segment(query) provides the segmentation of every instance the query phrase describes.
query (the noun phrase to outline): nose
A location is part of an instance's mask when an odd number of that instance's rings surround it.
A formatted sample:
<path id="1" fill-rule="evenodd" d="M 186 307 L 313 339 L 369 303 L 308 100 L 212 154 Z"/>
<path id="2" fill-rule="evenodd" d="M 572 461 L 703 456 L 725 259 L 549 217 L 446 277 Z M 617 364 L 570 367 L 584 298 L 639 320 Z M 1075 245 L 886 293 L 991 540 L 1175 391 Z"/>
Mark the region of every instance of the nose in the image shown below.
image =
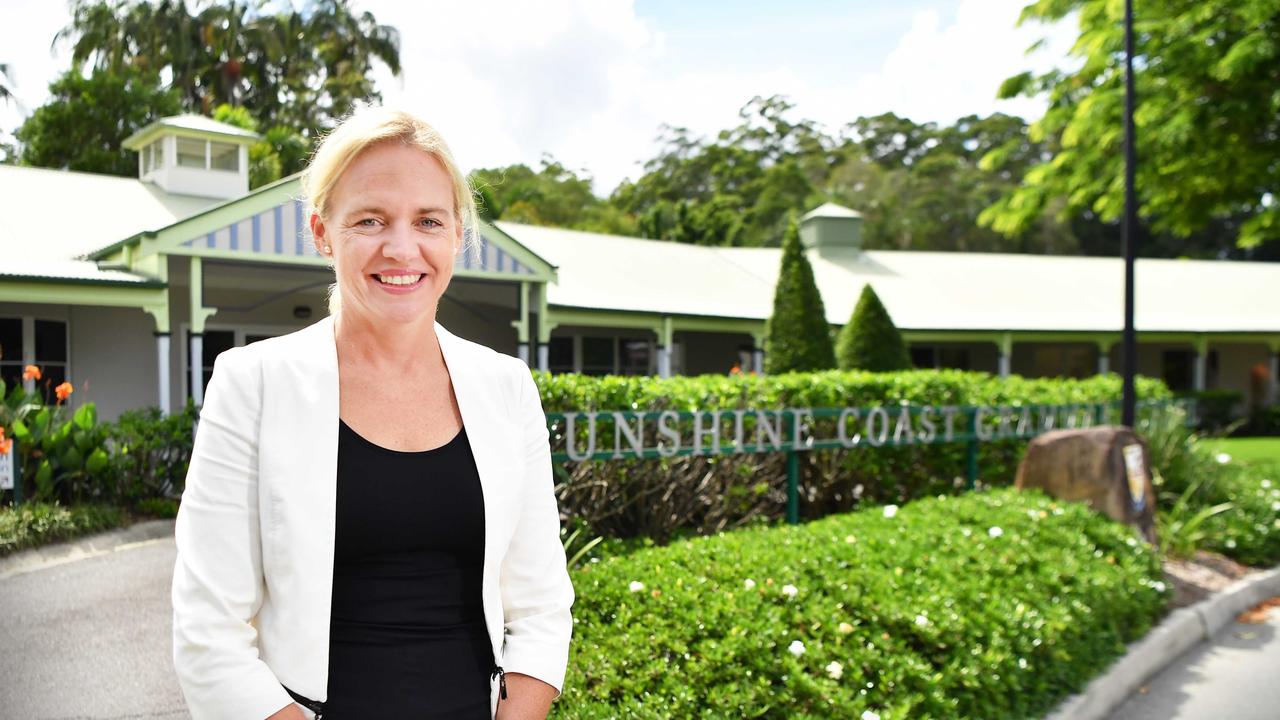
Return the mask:
<path id="1" fill-rule="evenodd" d="M 412 230 L 404 223 L 394 223 L 383 235 L 382 253 L 385 258 L 406 264 L 418 256 L 417 247 L 417 241 Z"/>

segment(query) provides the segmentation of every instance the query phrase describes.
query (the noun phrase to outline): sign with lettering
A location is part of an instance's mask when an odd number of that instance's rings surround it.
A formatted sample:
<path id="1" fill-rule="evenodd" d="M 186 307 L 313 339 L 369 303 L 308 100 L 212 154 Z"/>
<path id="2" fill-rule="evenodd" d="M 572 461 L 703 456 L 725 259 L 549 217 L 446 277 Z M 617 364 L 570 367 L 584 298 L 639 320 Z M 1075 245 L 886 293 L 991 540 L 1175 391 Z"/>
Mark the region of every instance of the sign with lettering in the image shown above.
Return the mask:
<path id="1" fill-rule="evenodd" d="M 0 490 L 10 489 L 14 488 L 15 466 L 14 456 L 17 449 L 10 445 L 10 452 L 0 455 Z"/>
<path id="2" fill-rule="evenodd" d="M 1123 446 L 1122 450 L 1130 495 L 1135 512 L 1141 512 L 1145 506 L 1146 472 L 1143 449 L 1140 444 L 1134 443 Z"/>
<path id="3" fill-rule="evenodd" d="M 1088 427 L 1106 422 L 1116 410 L 1109 402 L 1059 405 L 1034 405 L 1012 404 L 987 406 L 909 405 L 833 408 L 812 408 L 664 411 L 586 411 L 547 414 L 556 460 L 645 458 L 892 446 L 1024 439 L 1055 429 Z"/>

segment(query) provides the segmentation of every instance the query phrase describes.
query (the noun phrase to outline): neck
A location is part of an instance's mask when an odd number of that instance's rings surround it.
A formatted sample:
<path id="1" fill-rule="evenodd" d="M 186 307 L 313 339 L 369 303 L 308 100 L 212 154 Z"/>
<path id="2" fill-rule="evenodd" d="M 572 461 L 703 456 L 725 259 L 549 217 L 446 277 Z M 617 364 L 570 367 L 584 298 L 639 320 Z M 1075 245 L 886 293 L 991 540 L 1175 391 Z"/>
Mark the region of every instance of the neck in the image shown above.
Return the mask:
<path id="1" fill-rule="evenodd" d="M 434 311 L 411 323 L 390 325 L 376 323 L 356 312 L 341 310 L 334 316 L 334 334 L 340 362 L 352 362 L 362 366 L 384 369 L 392 373 L 418 372 L 444 363 L 435 329 Z"/>

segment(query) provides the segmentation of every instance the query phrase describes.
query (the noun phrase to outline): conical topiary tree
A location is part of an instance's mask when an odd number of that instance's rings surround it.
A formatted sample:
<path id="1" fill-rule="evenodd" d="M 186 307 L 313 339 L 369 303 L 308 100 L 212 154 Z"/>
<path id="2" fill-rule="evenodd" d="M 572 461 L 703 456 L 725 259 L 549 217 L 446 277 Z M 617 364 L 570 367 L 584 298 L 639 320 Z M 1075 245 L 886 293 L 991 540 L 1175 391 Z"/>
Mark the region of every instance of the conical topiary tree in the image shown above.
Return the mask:
<path id="1" fill-rule="evenodd" d="M 864 287 L 849 321 L 841 330 L 837 342 L 837 354 L 840 369 L 860 369 L 878 372 L 911 369 L 912 363 L 904 341 L 886 309 L 870 285 Z"/>
<path id="2" fill-rule="evenodd" d="M 770 374 L 794 371 L 828 370 L 835 367 L 834 350 L 822 300 L 814 280 L 812 269 L 802 250 L 797 223 L 792 216 L 784 237 L 779 277 L 776 287 L 772 314 L 766 324 L 765 355 L 765 371 Z"/>

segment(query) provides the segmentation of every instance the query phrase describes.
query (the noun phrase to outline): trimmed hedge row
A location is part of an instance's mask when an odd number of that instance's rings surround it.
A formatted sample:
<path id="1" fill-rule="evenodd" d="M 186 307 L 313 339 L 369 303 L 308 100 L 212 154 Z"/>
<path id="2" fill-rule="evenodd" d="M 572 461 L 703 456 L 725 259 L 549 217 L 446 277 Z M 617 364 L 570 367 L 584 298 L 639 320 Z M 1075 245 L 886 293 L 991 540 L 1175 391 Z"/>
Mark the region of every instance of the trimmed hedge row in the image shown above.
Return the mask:
<path id="1" fill-rule="evenodd" d="M 128 522 L 128 516 L 122 508 L 106 505 L 81 505 L 65 507 L 56 504 L 34 503 L 23 503 L 18 507 L 0 507 L 0 556 L 9 554 L 18 550 L 73 538 L 122 526 Z"/>
<path id="2" fill-rule="evenodd" d="M 693 717 L 756 718 L 857 718 L 869 711 L 881 718 L 1036 717 L 1103 669 L 1160 617 L 1170 592 L 1162 583 L 1159 558 L 1129 530 L 1076 503 L 1056 503 L 1038 492 L 1000 490 L 917 501 L 900 509 L 876 508 L 796 526 L 757 528 L 680 542 L 588 564 L 576 571 L 575 633 L 566 690 L 552 711 L 557 720 Z"/>
<path id="3" fill-rule="evenodd" d="M 763 409 L 916 405 L 1052 405 L 1109 401 L 1121 396 L 1119 375 L 1074 379 L 999 377 L 977 372 L 923 370 L 888 373 L 858 371 L 666 378 L 535 374 L 546 412 L 630 410 L 634 411 Z M 567 462 L 558 468 L 558 498 L 564 515 L 586 521 L 597 534 L 620 537 L 649 536 L 662 541 L 681 529 L 707 534 L 756 522 L 777 520 L 785 513 L 785 454 L 750 453 L 730 456 Z M 912 498 L 955 492 L 964 486 L 965 445 L 940 445 L 844 449 L 803 453 L 801 464 L 801 516 L 809 519 L 849 510 L 863 502 L 902 503 Z M 1011 484 L 1025 440 L 1001 440 L 980 445 L 979 472 L 984 486 Z M 1173 397 L 1161 381 L 1139 377 L 1137 386 L 1140 399 L 1159 400 Z M 814 422 L 814 436 L 834 439 L 836 435 L 834 419 Z M 597 437 L 611 443 L 615 432 L 611 418 L 601 417 L 597 425 Z M 552 452 L 563 452 L 568 448 L 563 426 L 552 429 Z"/>

